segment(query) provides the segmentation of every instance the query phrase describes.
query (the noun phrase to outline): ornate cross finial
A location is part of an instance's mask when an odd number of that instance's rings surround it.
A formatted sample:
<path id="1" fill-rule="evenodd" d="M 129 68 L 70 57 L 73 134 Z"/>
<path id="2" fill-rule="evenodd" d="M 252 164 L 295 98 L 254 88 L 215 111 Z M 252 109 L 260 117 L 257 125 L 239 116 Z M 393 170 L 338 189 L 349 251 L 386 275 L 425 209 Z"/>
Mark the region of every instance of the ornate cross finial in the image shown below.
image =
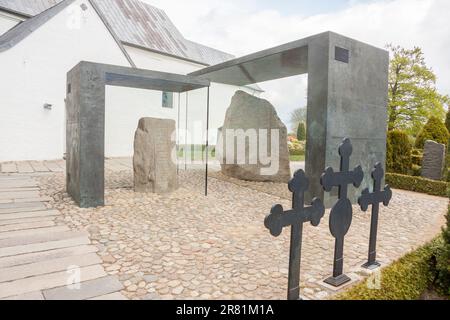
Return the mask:
<path id="1" fill-rule="evenodd" d="M 269 229 L 271 234 L 276 237 L 280 235 L 284 227 L 291 226 L 291 238 L 288 283 L 288 300 L 300 300 L 300 273 L 301 247 L 303 227 L 303 222 L 309 222 L 314 226 L 318 225 L 325 212 L 325 208 L 321 200 L 317 198 L 313 199 L 311 206 L 304 206 L 304 193 L 308 190 L 309 182 L 303 170 L 298 170 L 294 175 L 293 179 L 288 184 L 289 190 L 293 193 L 292 200 L 292 210 L 284 211 L 283 207 L 279 204 L 272 207 L 271 212 L 265 219 L 265 226 Z"/>
<path id="2" fill-rule="evenodd" d="M 374 180 L 373 191 L 371 194 L 368 188 L 364 189 L 361 196 L 359 197 L 358 202 L 362 211 L 367 211 L 369 206 L 372 205 L 371 222 L 369 246 L 368 260 L 362 267 L 369 269 L 375 269 L 381 265 L 376 260 L 376 246 L 378 222 L 379 208 L 379 204 L 382 203 L 387 207 L 392 197 L 392 191 L 388 185 L 384 186 L 384 191 L 381 191 L 381 183 L 384 176 L 384 172 L 381 163 L 377 163 L 372 171 L 372 179 Z"/>
<path id="3" fill-rule="evenodd" d="M 338 200 L 331 210 L 329 223 L 330 231 L 335 239 L 335 248 L 333 272 L 333 276 L 325 280 L 325 282 L 337 287 L 351 280 L 343 272 L 343 256 L 344 238 L 350 227 L 352 220 L 352 205 L 348 197 L 348 185 L 352 184 L 356 187 L 360 186 L 364 176 L 361 166 L 357 166 L 353 171 L 349 171 L 350 157 L 353 150 L 350 140 L 346 138 L 339 147 L 339 154 L 341 158 L 340 165 L 340 172 L 335 172 L 331 167 L 327 168 L 321 178 L 321 184 L 324 190 L 330 192 L 334 186 L 339 188 L 338 196 Z"/>

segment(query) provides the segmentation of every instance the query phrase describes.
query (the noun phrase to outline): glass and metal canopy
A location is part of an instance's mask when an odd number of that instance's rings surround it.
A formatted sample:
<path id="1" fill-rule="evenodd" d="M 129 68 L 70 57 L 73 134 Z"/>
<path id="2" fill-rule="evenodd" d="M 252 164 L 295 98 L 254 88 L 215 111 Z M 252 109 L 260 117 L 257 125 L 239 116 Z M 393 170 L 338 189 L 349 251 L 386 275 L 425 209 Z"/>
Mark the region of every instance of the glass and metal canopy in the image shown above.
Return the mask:
<path id="1" fill-rule="evenodd" d="M 207 79 L 212 82 L 220 83 L 239 86 L 244 86 L 277 79 L 304 74 L 308 72 L 308 39 L 303 39 L 248 55 L 235 59 L 188 74 Z"/>
<path id="2" fill-rule="evenodd" d="M 83 206 L 95 206 L 104 204 L 104 135 L 105 85 L 112 85 L 181 93 L 207 87 L 206 108 L 206 154 L 208 154 L 208 135 L 210 112 L 210 82 L 221 83 L 240 87 L 308 73 L 306 172 L 311 181 L 308 197 L 315 196 L 324 197 L 323 190 L 319 182 L 325 167 L 338 167 L 340 158 L 334 148 L 346 137 L 351 138 L 357 151 L 352 160 L 362 165 L 364 171 L 369 172 L 377 160 L 384 163 L 386 146 L 387 87 L 389 56 L 386 51 L 332 32 L 326 32 L 252 54 L 193 72 L 186 76 L 131 68 L 82 62 L 68 73 L 67 104 L 68 108 L 67 135 L 67 183 L 69 192 L 75 200 Z M 338 194 L 325 195 L 325 203 L 331 203 Z M 354 200 L 361 190 L 354 189 L 348 198 Z M 361 188 L 369 187 L 371 180 L 365 177 Z M 208 163 L 206 160 L 206 173 L 205 194 L 207 192 Z"/>
<path id="3" fill-rule="evenodd" d="M 207 99 L 209 100 L 210 81 L 196 77 L 118 66 L 87 62 L 81 62 L 68 73 L 66 104 L 67 113 L 66 140 L 67 152 L 66 169 L 66 177 L 67 191 L 81 207 L 95 207 L 104 205 L 104 182 L 105 124 L 105 89 L 106 85 L 181 93 L 203 88 L 207 88 L 208 92 Z M 207 104 L 209 110 L 209 101 Z"/>
<path id="4" fill-rule="evenodd" d="M 313 36 L 254 53 L 188 74 L 209 81 L 231 85 L 242 86 L 304 74 L 308 75 L 307 105 L 306 174 L 311 180 L 311 187 L 307 197 L 325 197 L 325 203 L 332 203 L 338 194 L 325 195 L 319 181 L 324 169 L 329 166 L 338 167 L 340 157 L 334 149 L 345 137 L 352 138 L 358 157 L 354 157 L 354 161 L 361 163 L 368 173 L 375 164 L 375 158 L 384 163 L 386 138 L 385 121 L 387 114 L 387 80 L 389 56 L 387 51 L 332 32 L 325 32 Z M 370 187 L 370 178 L 365 178 L 361 188 Z M 353 202 L 360 190 L 354 189 L 350 198 Z"/>

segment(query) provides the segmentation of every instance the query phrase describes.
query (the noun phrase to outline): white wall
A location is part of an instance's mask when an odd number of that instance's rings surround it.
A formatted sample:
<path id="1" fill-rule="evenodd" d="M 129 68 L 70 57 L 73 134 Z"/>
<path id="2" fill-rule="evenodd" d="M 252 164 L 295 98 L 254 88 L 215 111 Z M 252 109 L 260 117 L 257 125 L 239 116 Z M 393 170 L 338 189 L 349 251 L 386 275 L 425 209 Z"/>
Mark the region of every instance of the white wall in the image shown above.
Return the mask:
<path id="1" fill-rule="evenodd" d="M 11 49 L 0 53 L 0 106 L 1 110 L 0 125 L 0 161 L 61 159 L 65 151 L 65 103 L 66 73 L 81 60 L 128 66 L 128 62 L 116 43 L 87 0 L 78 0 Z M 146 116 L 178 120 L 178 94 L 174 94 L 174 109 L 162 108 L 162 92 L 107 86 L 106 99 L 105 155 L 109 157 L 132 156 L 134 135 L 139 118 Z M 182 74 L 186 74 L 205 67 L 201 65 L 132 47 L 125 47 L 138 68 Z M 188 143 L 202 144 L 206 140 L 203 131 L 206 127 L 206 89 L 200 89 L 188 93 L 188 129 L 194 136 L 190 136 Z M 217 128 L 222 126 L 225 113 L 235 91 L 241 89 L 254 94 L 252 89 L 242 88 L 219 84 L 211 84 L 211 116 L 210 144 L 215 144 Z M 184 129 L 186 118 L 186 94 L 180 94 L 180 126 Z M 88 5 L 88 11 L 79 10 L 81 2 Z M 44 103 L 53 104 L 52 110 L 43 109 Z"/>
<path id="2" fill-rule="evenodd" d="M 0 35 L 4 34 L 7 31 L 19 23 L 23 20 L 17 16 L 1 11 L 0 12 Z"/>
<path id="3" fill-rule="evenodd" d="M 87 0 L 78 0 L 53 18 L 11 49 L 0 53 L 0 106 L 1 110 L 0 125 L 0 161 L 38 159 L 55 159 L 62 158 L 65 148 L 65 103 L 66 73 L 81 60 L 93 61 L 128 66 L 128 62 L 116 43 Z M 54 105 L 52 110 L 43 109 L 44 102 Z M 88 11 L 79 10 L 81 2 L 88 5 Z"/>
<path id="4" fill-rule="evenodd" d="M 162 108 L 162 101 L 161 92 L 135 89 L 107 87 L 106 116 L 106 156 L 132 156 L 134 134 L 139 118 L 145 116 L 178 120 L 178 94 L 174 94 L 174 109 Z M 186 95 L 188 100 L 188 143 L 199 144 L 205 143 L 206 137 L 206 109 L 207 89 L 201 89 L 180 94 L 180 128 L 184 130 L 186 122 Z M 205 67 L 204 65 L 197 64 L 129 46 L 125 46 L 127 51 L 138 68 L 182 74 L 186 74 Z M 217 129 L 223 125 L 224 116 L 234 94 L 238 90 L 243 90 L 255 95 L 254 90 L 245 88 L 213 83 L 210 89 L 210 133 L 209 140 L 210 144 L 215 144 Z M 181 143 L 185 143 L 185 138 L 181 132 Z"/>

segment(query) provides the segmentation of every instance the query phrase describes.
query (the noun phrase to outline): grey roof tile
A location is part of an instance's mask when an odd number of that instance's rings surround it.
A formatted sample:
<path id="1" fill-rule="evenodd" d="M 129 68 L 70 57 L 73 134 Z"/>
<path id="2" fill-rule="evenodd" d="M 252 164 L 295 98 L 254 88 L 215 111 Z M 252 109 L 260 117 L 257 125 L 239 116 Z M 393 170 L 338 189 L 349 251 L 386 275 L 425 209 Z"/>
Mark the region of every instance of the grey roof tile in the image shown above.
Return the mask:
<path id="1" fill-rule="evenodd" d="M 235 58 L 232 55 L 185 39 L 163 10 L 137 0 L 89 0 L 96 5 L 106 21 L 121 42 L 158 52 L 208 65 L 213 65 Z M 0 10 L 1 8 L 27 16 L 34 16 L 64 0 L 0 0 Z"/>
<path id="2" fill-rule="evenodd" d="M 185 39 L 163 10 L 137 0 L 91 0 L 98 6 L 103 15 L 119 38 L 124 43 L 144 48 L 208 65 L 212 65 L 235 58 L 231 55 L 199 44 Z"/>
<path id="3" fill-rule="evenodd" d="M 75 0 L 66 0 L 53 6 L 46 10 L 25 21 L 20 23 L 14 27 L 4 34 L 0 36 L 0 52 L 7 50 L 15 45 L 21 41 L 45 23 L 50 19 L 61 11 Z"/>
<path id="4" fill-rule="evenodd" d="M 49 8 L 57 4 L 63 0 L 0 0 L 0 7 L 20 14 L 28 16 L 32 16 L 36 15 Z"/>

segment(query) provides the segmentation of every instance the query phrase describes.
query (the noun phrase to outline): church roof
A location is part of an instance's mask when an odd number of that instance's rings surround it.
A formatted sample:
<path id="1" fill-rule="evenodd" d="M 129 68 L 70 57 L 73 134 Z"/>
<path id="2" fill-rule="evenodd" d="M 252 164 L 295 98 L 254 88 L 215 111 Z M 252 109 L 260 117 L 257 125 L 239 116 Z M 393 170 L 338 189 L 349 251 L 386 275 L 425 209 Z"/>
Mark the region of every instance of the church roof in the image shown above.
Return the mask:
<path id="1" fill-rule="evenodd" d="M 185 39 L 163 10 L 137 0 L 90 0 L 101 16 L 112 33 L 124 44 L 133 46 L 207 65 L 213 65 L 235 58 L 232 55 Z M 0 9 L 25 16 L 33 17 L 23 22 L 0 37 L 0 51 L 6 49 L 13 46 L 59 11 L 53 9 L 70 4 L 74 0 L 0 0 Z"/>
<path id="2" fill-rule="evenodd" d="M 8 11 L 22 15 L 27 16 L 34 16 L 46 10 L 62 1 L 63 0 L 0 0 L 0 9 L 5 9 Z"/>
<path id="3" fill-rule="evenodd" d="M 141 1 L 137 0 L 92 0 L 100 9 L 101 12 L 107 20 L 116 34 L 123 43 L 145 48 L 159 52 L 186 59 L 211 65 L 235 58 L 231 55 L 199 44 L 185 39 L 164 11 Z"/>
<path id="4" fill-rule="evenodd" d="M 44 24 L 50 19 L 61 11 L 75 0 L 66 0 L 53 6 L 48 9 L 43 11 L 35 16 L 22 22 L 18 24 L 7 32 L 0 36 L 0 52 L 7 50 L 14 46 L 25 38 L 37 29 Z M 5 3 L 10 1 L 8 0 L 0 0 L 0 6 Z M 19 1 L 15 0 L 10 2 L 24 2 L 26 1 Z"/>

